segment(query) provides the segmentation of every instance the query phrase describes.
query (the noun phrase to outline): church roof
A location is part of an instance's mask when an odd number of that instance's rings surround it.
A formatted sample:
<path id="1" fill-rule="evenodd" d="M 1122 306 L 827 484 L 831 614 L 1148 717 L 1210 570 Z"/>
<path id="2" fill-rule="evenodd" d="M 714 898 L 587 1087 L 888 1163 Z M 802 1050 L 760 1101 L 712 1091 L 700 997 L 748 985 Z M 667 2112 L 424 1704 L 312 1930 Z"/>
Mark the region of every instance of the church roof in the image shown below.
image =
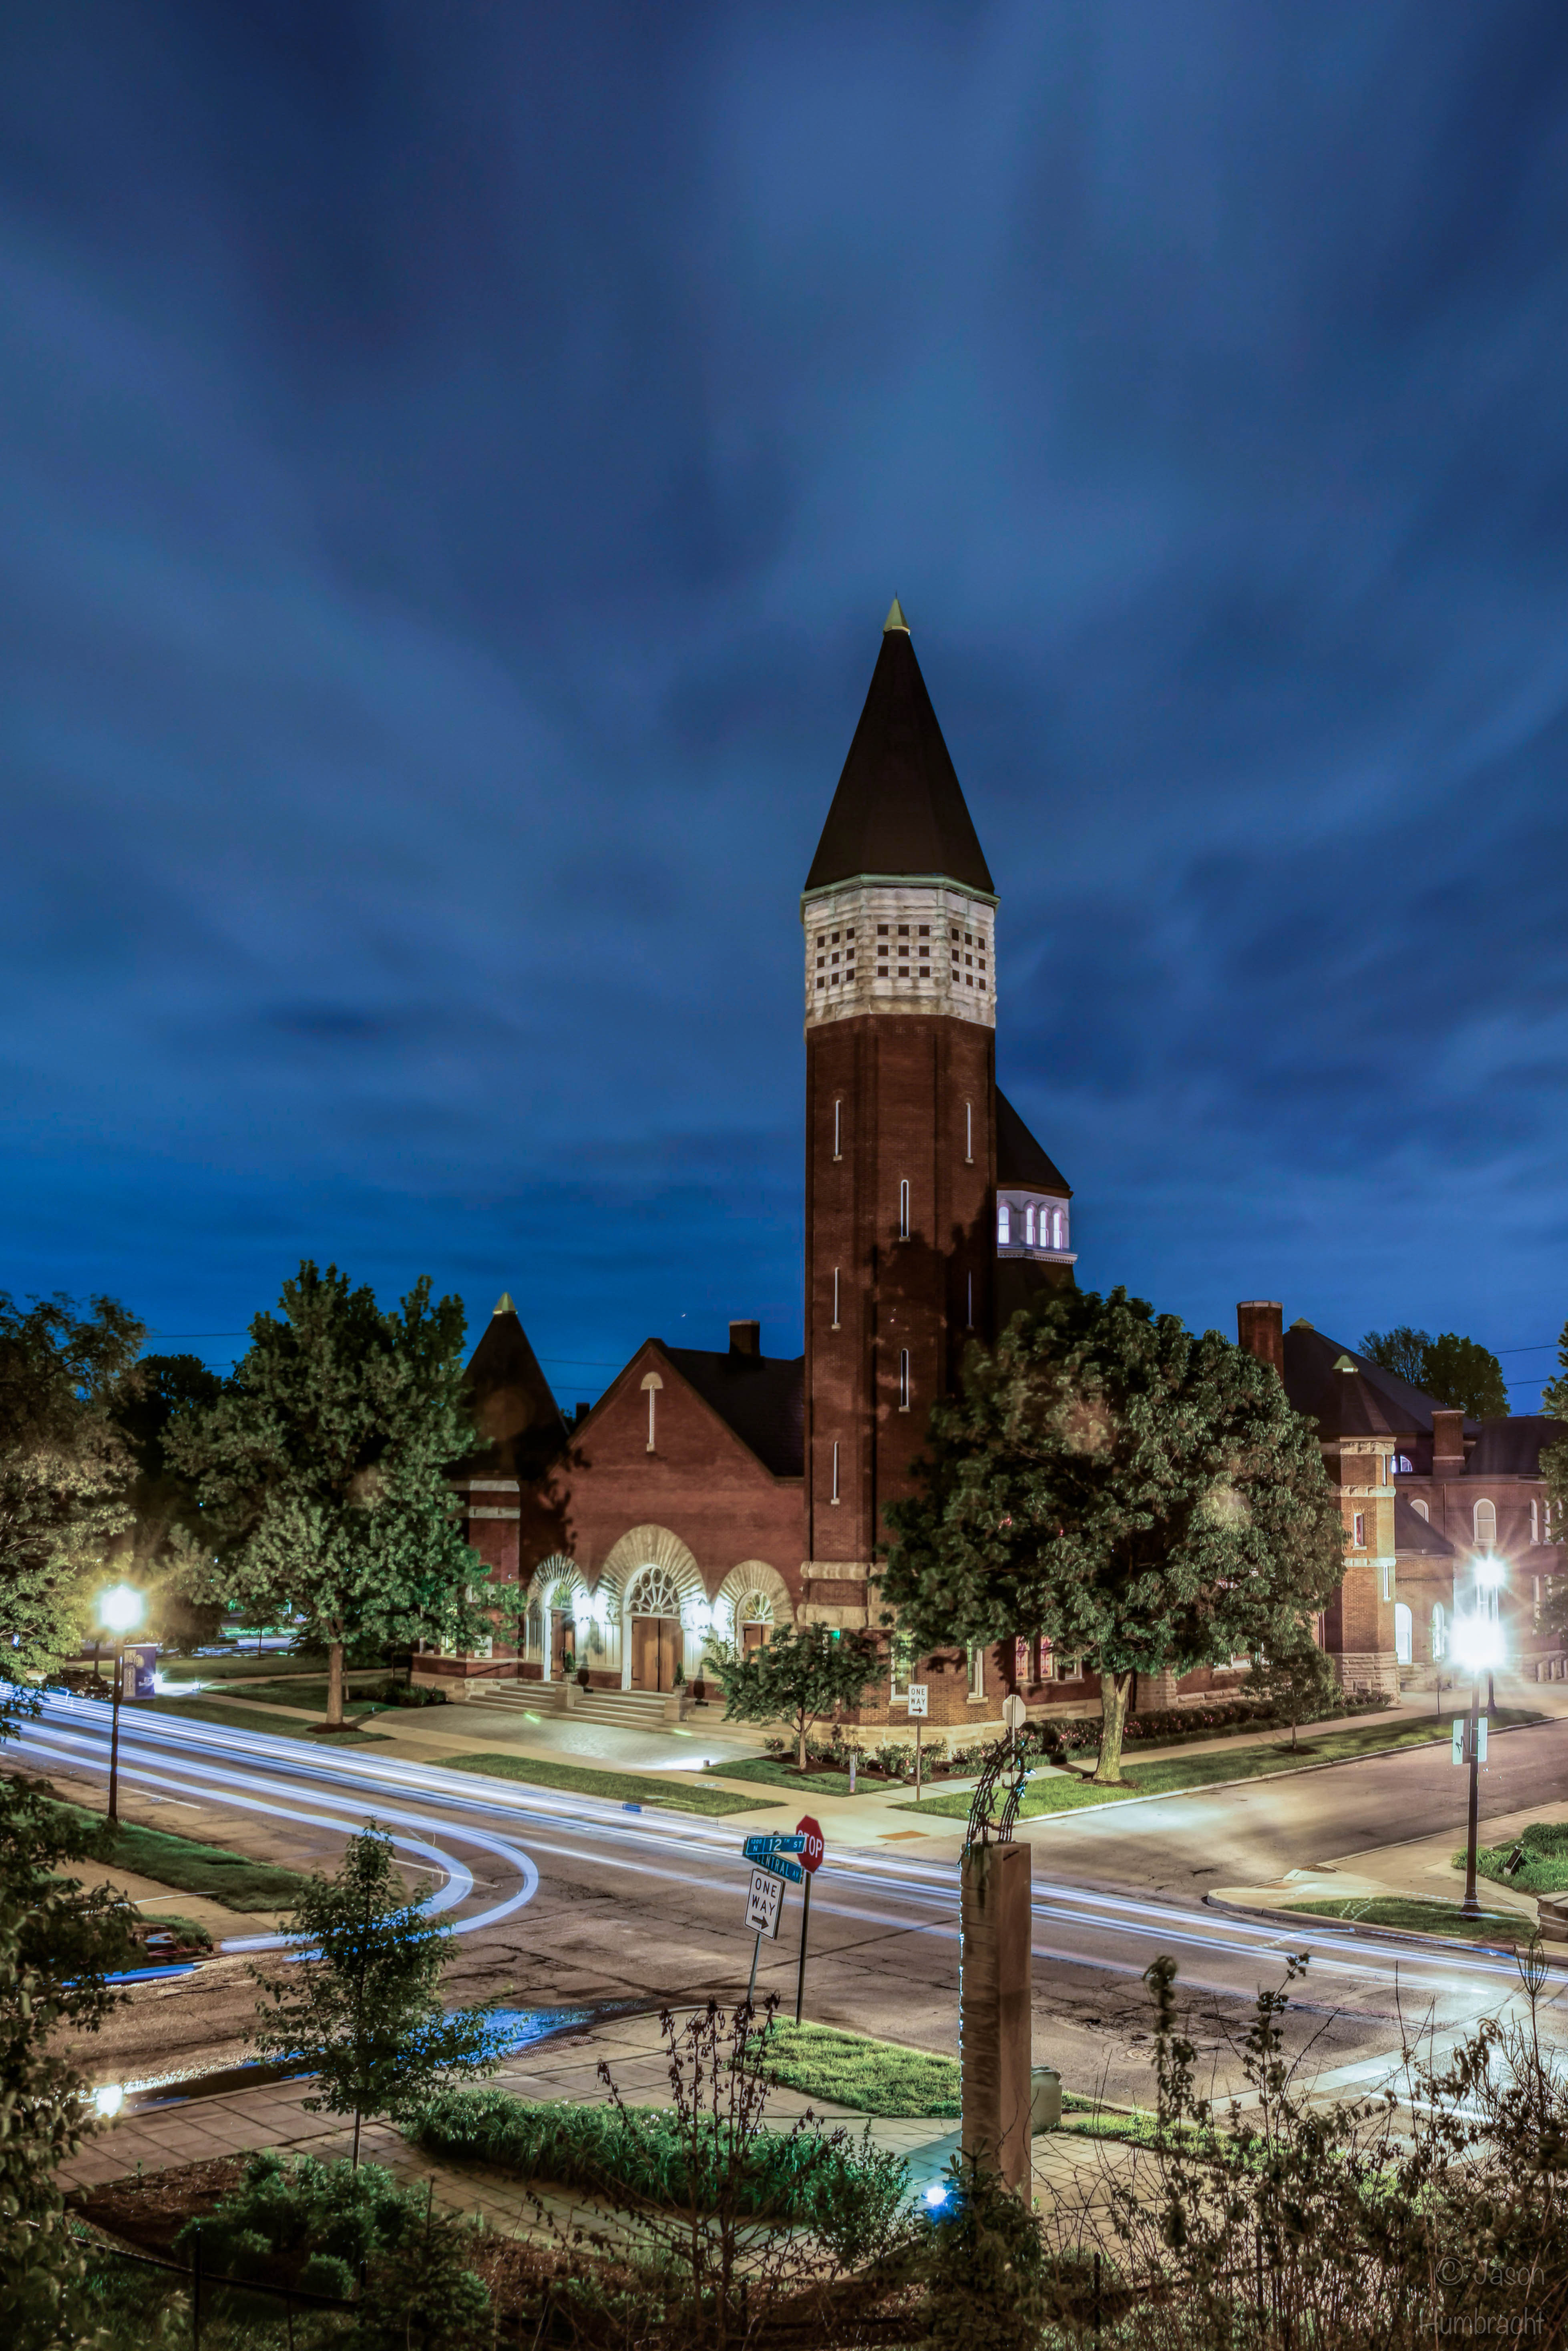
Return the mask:
<path id="1" fill-rule="evenodd" d="M 1382 1416 L 1379 1426 L 1358 1432 L 1352 1429 L 1324 1430 L 1324 1434 L 1393 1434 L 1430 1437 L 1433 1409 L 1442 1409 L 1437 1401 L 1354 1350 L 1306 1325 L 1298 1323 L 1284 1331 L 1284 1385 L 1291 1405 L 1311 1416 L 1317 1416 L 1320 1400 L 1338 1362 L 1348 1359 Z"/>
<path id="2" fill-rule="evenodd" d="M 1040 1191 L 1065 1198 L 1072 1197 L 1071 1186 L 998 1087 L 996 1092 L 997 1184 L 999 1189 L 1016 1188 Z"/>
<path id="3" fill-rule="evenodd" d="M 686 1381 L 774 1476 L 796 1478 L 804 1475 L 804 1358 L 771 1358 L 737 1353 L 665 1347 L 662 1351 Z"/>
<path id="4" fill-rule="evenodd" d="M 538 1362 L 508 1293 L 504 1292 L 465 1368 L 465 1384 L 469 1407 L 481 1438 L 481 1448 L 457 1467 L 453 1474 L 460 1479 L 480 1476 L 511 1477 L 526 1482 L 537 1477 L 567 1443 L 567 1430 L 559 1407 Z"/>
<path id="5" fill-rule="evenodd" d="M 895 599 L 863 706 L 805 886 L 808 892 L 864 875 L 896 877 L 942 877 L 994 897 L 994 885 L 918 664 L 906 625 Z"/>
<path id="6" fill-rule="evenodd" d="M 1521 1415 L 1482 1421 L 1479 1437 L 1466 1463 L 1466 1474 L 1475 1476 L 1519 1475 L 1532 1479 L 1542 1474 L 1539 1458 L 1543 1449 L 1568 1440 L 1568 1425 L 1559 1418 L 1544 1415 Z"/>
<path id="7" fill-rule="evenodd" d="M 1392 1419 L 1384 1400 L 1364 1375 L 1357 1361 L 1343 1350 L 1311 1402 L 1301 1408 L 1317 1423 L 1321 1436 L 1331 1438 L 1361 1437 L 1391 1437 L 1402 1432 L 1405 1423 L 1396 1416 Z"/>

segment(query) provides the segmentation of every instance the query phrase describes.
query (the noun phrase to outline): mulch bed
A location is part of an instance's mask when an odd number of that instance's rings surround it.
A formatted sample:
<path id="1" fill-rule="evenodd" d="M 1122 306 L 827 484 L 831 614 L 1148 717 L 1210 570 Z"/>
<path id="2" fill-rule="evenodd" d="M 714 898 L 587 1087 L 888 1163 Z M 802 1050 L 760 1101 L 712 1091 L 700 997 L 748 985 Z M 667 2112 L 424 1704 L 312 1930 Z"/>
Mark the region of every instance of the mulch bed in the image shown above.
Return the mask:
<path id="1" fill-rule="evenodd" d="M 242 2184 L 248 2158 L 228 2157 L 74 2190 L 68 2199 L 68 2208 L 104 2232 L 139 2251 L 165 2257 L 172 2255 L 175 2235 L 189 2219 L 204 2215 Z"/>

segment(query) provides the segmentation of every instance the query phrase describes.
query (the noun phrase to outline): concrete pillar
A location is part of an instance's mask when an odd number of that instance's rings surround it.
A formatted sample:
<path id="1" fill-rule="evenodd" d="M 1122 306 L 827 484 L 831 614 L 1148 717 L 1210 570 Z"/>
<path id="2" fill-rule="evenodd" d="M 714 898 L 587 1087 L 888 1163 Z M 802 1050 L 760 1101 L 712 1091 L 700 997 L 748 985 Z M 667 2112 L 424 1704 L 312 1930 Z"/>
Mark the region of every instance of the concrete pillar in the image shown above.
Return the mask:
<path id="1" fill-rule="evenodd" d="M 1173 1671 L 1147 1672 L 1139 1671 L 1135 1679 L 1134 1711 L 1139 1713 L 1171 1710 L 1176 1707 L 1178 1700 L 1178 1677 Z"/>
<path id="2" fill-rule="evenodd" d="M 963 2154 L 999 2172 L 1005 2185 L 1028 2199 L 1030 2188 L 1031 2040 L 1030 1885 L 1031 1849 L 1024 1844 L 989 1844 L 967 1846 L 961 1860 L 960 2026 Z"/>

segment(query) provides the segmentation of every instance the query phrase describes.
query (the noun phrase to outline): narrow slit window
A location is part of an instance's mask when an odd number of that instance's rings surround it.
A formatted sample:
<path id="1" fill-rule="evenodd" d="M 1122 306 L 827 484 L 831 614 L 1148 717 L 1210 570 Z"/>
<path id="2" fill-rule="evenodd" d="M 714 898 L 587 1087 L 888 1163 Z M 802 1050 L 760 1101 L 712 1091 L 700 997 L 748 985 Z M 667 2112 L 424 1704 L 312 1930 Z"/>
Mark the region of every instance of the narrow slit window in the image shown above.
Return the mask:
<path id="1" fill-rule="evenodd" d="M 908 1179 L 901 1180 L 899 1195 L 899 1238 L 907 1239 L 910 1235 L 910 1186 Z"/>
<path id="2" fill-rule="evenodd" d="M 903 1348 L 900 1352 L 899 1362 L 899 1411 L 907 1411 L 910 1407 L 910 1351 Z"/>
<path id="3" fill-rule="evenodd" d="M 840 1442 L 834 1439 L 831 1449 L 831 1502 L 835 1505 L 839 1504 L 841 1499 L 840 1490 Z"/>
<path id="4" fill-rule="evenodd" d="M 1025 1208 L 1025 1245 L 1033 1248 L 1036 1241 L 1036 1212 L 1034 1205 L 1030 1203 Z"/>
<path id="5" fill-rule="evenodd" d="M 1359 1511 L 1353 1515 L 1353 1542 L 1356 1548 L 1365 1548 L 1365 1525 L 1364 1515 Z"/>
<path id="6" fill-rule="evenodd" d="M 1011 1208 L 1008 1201 L 998 1203 L 998 1239 L 1000 1246 L 1011 1246 Z"/>
<path id="7" fill-rule="evenodd" d="M 833 1158 L 838 1161 L 841 1156 L 841 1099 L 835 1100 L 833 1113 Z"/>
<path id="8" fill-rule="evenodd" d="M 833 1270 L 832 1284 L 832 1328 L 836 1330 L 840 1327 L 840 1269 L 835 1267 Z"/>
<path id="9" fill-rule="evenodd" d="M 973 1102 L 966 1102 L 966 1164 L 973 1165 Z"/>

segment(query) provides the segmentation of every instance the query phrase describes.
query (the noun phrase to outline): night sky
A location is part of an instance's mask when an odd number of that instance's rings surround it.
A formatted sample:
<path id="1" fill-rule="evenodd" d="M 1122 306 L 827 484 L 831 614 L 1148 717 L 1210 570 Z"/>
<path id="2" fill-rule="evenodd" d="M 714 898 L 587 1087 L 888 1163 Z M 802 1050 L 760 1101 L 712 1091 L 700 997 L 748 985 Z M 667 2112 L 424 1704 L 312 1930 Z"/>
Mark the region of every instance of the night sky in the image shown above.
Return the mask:
<path id="1" fill-rule="evenodd" d="M 508 1288 L 560 1394 L 593 1397 L 643 1335 L 719 1346 L 729 1316 L 760 1315 L 768 1353 L 800 1346 L 801 954 L 798 899 L 896 590 L 999 889 L 999 1078 L 1074 1186 L 1079 1274 L 1233 1332 L 1237 1299 L 1270 1295 L 1344 1341 L 1396 1320 L 1539 1349 L 1568 1317 L 1568 14 L 1558 1 L 1034 0 L 1006 5 L 24 5 L 0 19 L 2 1088 L 0 1288 L 119 1294 L 162 1336 L 217 1361 L 306 1252 L 396 1294 L 425 1270 L 482 1318 Z M 1509 1357 L 1521 1409 L 1552 1355 Z"/>

